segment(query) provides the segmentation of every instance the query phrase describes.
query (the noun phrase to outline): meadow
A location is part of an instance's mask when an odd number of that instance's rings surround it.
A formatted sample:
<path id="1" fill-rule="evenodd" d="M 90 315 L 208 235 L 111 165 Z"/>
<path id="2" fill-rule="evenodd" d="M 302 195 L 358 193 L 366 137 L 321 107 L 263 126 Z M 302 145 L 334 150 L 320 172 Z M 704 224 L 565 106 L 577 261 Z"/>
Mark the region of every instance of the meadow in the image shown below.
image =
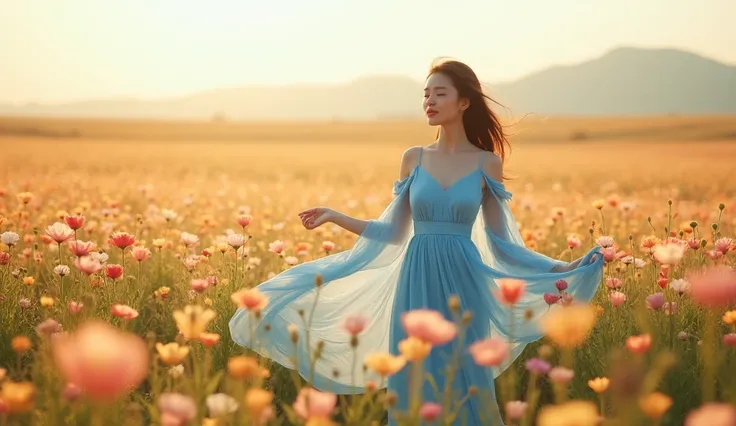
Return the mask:
<path id="1" fill-rule="evenodd" d="M 409 397 L 376 390 L 349 399 L 307 390 L 308 382 L 234 344 L 229 337 L 228 321 L 238 305 L 256 310 L 265 303 L 256 291 L 243 291 L 292 266 L 351 248 L 357 237 L 330 225 L 306 232 L 296 213 L 310 206 L 325 205 L 364 219 L 376 217 L 388 204 L 402 151 L 411 146 L 431 143 L 435 131 L 420 122 L 250 123 L 195 123 L 2 118 L 0 122 L 0 376 L 0 425 L 122 424 L 209 425 L 262 424 L 381 424 L 393 399 Z M 506 168 L 512 207 L 528 246 L 552 257 L 566 259 L 597 243 L 608 252 L 603 281 L 591 306 L 556 306 L 545 339 L 532 345 L 496 383 L 514 391 L 498 396 L 508 425 L 736 425 L 736 242 L 735 117 L 660 117 L 632 118 L 530 117 L 511 127 L 513 149 Z M 403 424 L 448 424 L 452 410 L 424 401 Z M 421 353 L 395 354 L 394 362 L 421 362 Z M 390 373 L 390 362 L 373 361 L 366 367 Z M 360 339 L 360 327 L 346 327 Z"/>

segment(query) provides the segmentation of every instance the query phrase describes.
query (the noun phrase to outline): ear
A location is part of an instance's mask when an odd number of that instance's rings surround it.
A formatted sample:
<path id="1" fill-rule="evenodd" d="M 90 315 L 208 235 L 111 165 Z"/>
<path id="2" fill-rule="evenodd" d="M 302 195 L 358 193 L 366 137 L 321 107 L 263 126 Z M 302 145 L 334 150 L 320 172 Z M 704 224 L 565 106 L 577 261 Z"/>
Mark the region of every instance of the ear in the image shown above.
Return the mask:
<path id="1" fill-rule="evenodd" d="M 469 99 L 465 98 L 461 98 L 459 101 L 460 108 L 462 112 L 463 112 L 469 108 L 470 104 L 470 103 Z"/>

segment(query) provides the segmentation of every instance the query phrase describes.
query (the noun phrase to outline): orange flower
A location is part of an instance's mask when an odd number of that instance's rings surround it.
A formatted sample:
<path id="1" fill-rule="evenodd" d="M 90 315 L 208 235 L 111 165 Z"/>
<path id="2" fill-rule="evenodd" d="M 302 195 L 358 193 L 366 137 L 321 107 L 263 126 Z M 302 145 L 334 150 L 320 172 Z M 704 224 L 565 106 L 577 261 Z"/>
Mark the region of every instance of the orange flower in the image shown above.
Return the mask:
<path id="1" fill-rule="evenodd" d="M 595 426 L 599 424 L 599 414 L 596 405 L 589 401 L 574 400 L 562 404 L 554 405 L 546 405 L 540 411 L 537 422 L 537 426 Z"/>
<path id="2" fill-rule="evenodd" d="M 609 378 L 603 377 L 597 377 L 588 381 L 588 386 L 595 392 L 599 394 L 603 393 L 608 389 L 610 382 Z"/>
<path id="3" fill-rule="evenodd" d="M 4 381 L 0 390 L 0 400 L 9 414 L 10 413 L 25 413 L 31 411 L 34 407 L 36 390 L 33 384 L 30 382 L 25 381 L 21 382 Z"/>
<path id="4" fill-rule="evenodd" d="M 405 365 L 407 360 L 402 356 L 395 356 L 388 353 L 371 353 L 365 356 L 365 364 L 372 370 L 382 376 L 389 376 L 394 374 L 401 370 Z"/>
<path id="5" fill-rule="evenodd" d="M 518 302 L 525 292 L 526 285 L 525 281 L 511 278 L 496 279 L 500 292 L 496 292 L 497 296 L 500 296 L 501 301 L 506 304 L 511 305 L 518 303 Z"/>
<path id="6" fill-rule="evenodd" d="M 249 356 L 236 356 L 229 359 L 227 365 L 228 373 L 233 377 L 242 380 L 246 379 L 265 378 L 270 376 L 269 370 L 260 366 L 257 359 Z"/>
<path id="7" fill-rule="evenodd" d="M 269 299 L 256 288 L 250 288 L 248 289 L 244 289 L 236 292 L 231 295 L 231 300 L 241 308 L 249 310 L 260 310 L 266 307 Z"/>
<path id="8" fill-rule="evenodd" d="M 11 346 L 15 352 L 20 353 L 26 352 L 32 348 L 32 343 L 27 337 L 23 336 L 15 336 L 11 342 Z"/>
<path id="9" fill-rule="evenodd" d="M 647 395 L 640 397 L 638 401 L 638 404 L 643 413 L 648 417 L 652 419 L 658 419 L 672 406 L 673 400 L 669 396 L 659 392 L 654 392 Z"/>
<path id="10" fill-rule="evenodd" d="M 595 324 L 597 317 L 595 310 L 587 305 L 574 305 L 554 310 L 548 313 L 540 325 L 543 333 L 560 347 L 569 348 L 576 347 L 584 341 L 588 334 Z"/>
<path id="11" fill-rule="evenodd" d="M 647 334 L 643 334 L 641 335 L 631 336 L 627 338 L 626 342 L 626 346 L 629 351 L 640 355 L 648 352 L 651 346 L 651 335 Z"/>

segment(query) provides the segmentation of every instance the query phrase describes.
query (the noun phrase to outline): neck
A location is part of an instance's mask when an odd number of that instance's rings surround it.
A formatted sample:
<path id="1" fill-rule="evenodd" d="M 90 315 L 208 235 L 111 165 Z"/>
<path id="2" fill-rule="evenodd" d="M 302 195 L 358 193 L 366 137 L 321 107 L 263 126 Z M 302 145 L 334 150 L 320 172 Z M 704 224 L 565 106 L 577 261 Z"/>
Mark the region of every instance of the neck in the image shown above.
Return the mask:
<path id="1" fill-rule="evenodd" d="M 463 124 L 461 120 L 453 123 L 449 123 L 441 126 L 439 132 L 436 142 L 439 149 L 445 151 L 453 152 L 471 145 L 467 138 Z"/>

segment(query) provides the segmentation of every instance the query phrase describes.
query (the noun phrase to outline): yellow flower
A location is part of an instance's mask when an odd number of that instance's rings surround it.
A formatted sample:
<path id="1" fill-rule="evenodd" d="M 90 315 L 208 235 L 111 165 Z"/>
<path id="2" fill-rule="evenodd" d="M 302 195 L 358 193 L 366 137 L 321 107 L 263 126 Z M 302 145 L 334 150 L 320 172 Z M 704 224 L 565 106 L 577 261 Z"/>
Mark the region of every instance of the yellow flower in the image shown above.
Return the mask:
<path id="1" fill-rule="evenodd" d="M 247 391 L 244 401 L 246 409 L 252 419 L 260 419 L 264 411 L 271 406 L 272 402 L 274 396 L 272 392 L 259 388 L 252 388 Z"/>
<path id="2" fill-rule="evenodd" d="M 243 380 L 243 379 L 266 378 L 270 376 L 269 370 L 260 366 L 257 359 L 249 356 L 236 356 L 229 359 L 227 366 L 228 372 L 232 377 Z"/>
<path id="3" fill-rule="evenodd" d="M 163 362 L 169 365 L 176 365 L 180 364 L 189 352 L 189 348 L 185 346 L 180 346 L 177 342 L 169 343 L 165 345 L 160 342 L 156 344 L 156 349 L 160 357 Z"/>
<path id="4" fill-rule="evenodd" d="M 209 307 L 211 307 L 213 304 L 213 302 L 211 298 L 208 297 L 204 299 L 204 304 Z"/>
<path id="5" fill-rule="evenodd" d="M 177 310 L 172 313 L 180 333 L 187 339 L 197 339 L 201 333 L 205 332 L 207 324 L 216 317 L 216 313 L 213 310 L 204 308 L 198 305 L 186 305 L 183 310 Z"/>
<path id="6" fill-rule="evenodd" d="M 422 360 L 428 356 L 432 348 L 431 344 L 423 341 L 415 337 L 412 336 L 399 342 L 399 350 L 404 357 L 409 361 L 418 361 Z"/>
<path id="7" fill-rule="evenodd" d="M 388 353 L 372 353 L 365 356 L 364 362 L 373 371 L 382 376 L 389 376 L 394 374 L 403 368 L 406 363 L 406 359 L 402 356 L 395 356 Z"/>
<path id="8" fill-rule="evenodd" d="M 599 422 L 599 414 L 596 405 L 589 401 L 584 401 L 574 400 L 558 405 L 546 405 L 540 411 L 537 422 L 537 426 L 596 426 Z"/>
<path id="9" fill-rule="evenodd" d="M 31 276 L 27 276 L 23 278 L 23 283 L 26 285 L 30 286 L 34 284 L 35 282 L 35 278 Z"/>
<path id="10" fill-rule="evenodd" d="M 597 209 L 600 210 L 604 207 L 605 203 L 605 200 L 601 199 L 596 199 L 598 200 L 593 201 L 592 206 Z"/>
<path id="11" fill-rule="evenodd" d="M 44 307 L 50 307 L 54 305 L 54 299 L 51 297 L 46 296 L 42 296 L 40 299 L 40 304 Z"/>
<path id="12" fill-rule="evenodd" d="M 157 238 L 152 240 L 152 245 L 160 249 L 165 245 L 166 241 L 164 238 Z"/>
<path id="13" fill-rule="evenodd" d="M 609 378 L 603 377 L 597 377 L 588 381 L 588 386 L 595 392 L 599 394 L 603 393 L 608 389 L 610 382 Z"/>
<path id="14" fill-rule="evenodd" d="M 659 392 L 654 392 L 647 395 L 640 397 L 638 401 L 639 407 L 646 416 L 652 419 L 658 419 L 672 406 L 673 400 L 669 396 Z"/>
<path id="15" fill-rule="evenodd" d="M 540 324 L 542 332 L 551 340 L 559 346 L 565 348 L 570 348 L 575 347 L 583 342 L 592 328 L 595 324 L 597 318 L 596 311 L 588 305 L 573 305 L 571 306 L 554 310 L 549 313 Z"/>
<path id="16" fill-rule="evenodd" d="M 0 399 L 4 402 L 6 410 L 10 413 L 24 413 L 33 410 L 35 399 L 35 389 L 32 383 L 27 381 L 19 382 L 5 381 L 0 390 Z"/>
<path id="17" fill-rule="evenodd" d="M 736 324 L 736 310 L 731 310 L 733 311 L 728 311 L 723 315 L 722 319 L 725 324 L 732 325 Z"/>

